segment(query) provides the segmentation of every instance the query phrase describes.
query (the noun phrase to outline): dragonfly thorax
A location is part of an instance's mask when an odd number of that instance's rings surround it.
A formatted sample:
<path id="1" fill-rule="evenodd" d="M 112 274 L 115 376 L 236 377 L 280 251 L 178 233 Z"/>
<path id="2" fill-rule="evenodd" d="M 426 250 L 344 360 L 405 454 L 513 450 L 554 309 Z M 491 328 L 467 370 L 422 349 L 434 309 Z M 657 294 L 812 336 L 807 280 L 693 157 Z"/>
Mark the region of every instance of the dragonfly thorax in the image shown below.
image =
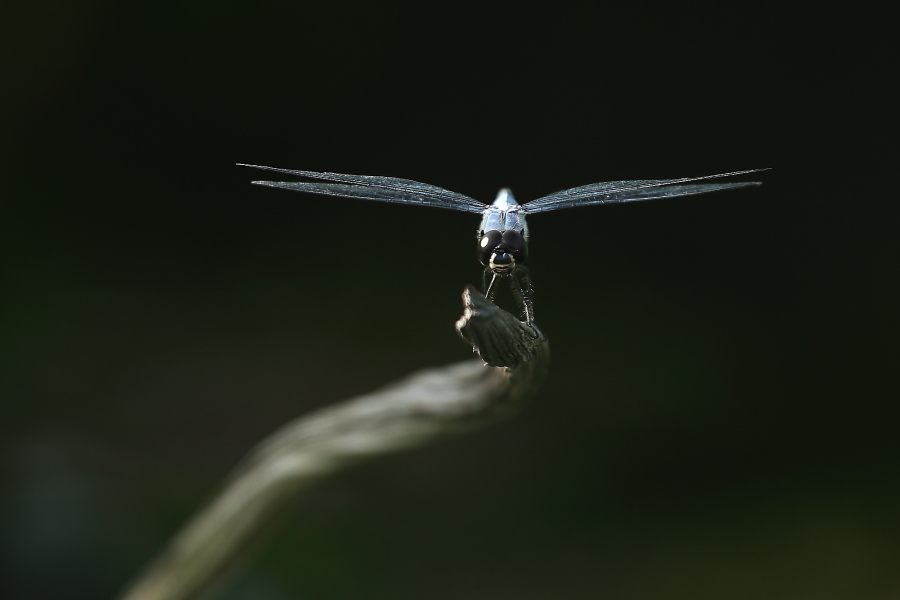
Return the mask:
<path id="1" fill-rule="evenodd" d="M 494 202 L 484 211 L 481 225 L 478 231 L 478 257 L 481 264 L 487 266 L 495 275 L 506 276 L 513 272 L 518 264 L 524 263 L 528 254 L 527 242 L 528 230 L 524 213 L 509 189 L 505 188 L 499 192 Z"/>

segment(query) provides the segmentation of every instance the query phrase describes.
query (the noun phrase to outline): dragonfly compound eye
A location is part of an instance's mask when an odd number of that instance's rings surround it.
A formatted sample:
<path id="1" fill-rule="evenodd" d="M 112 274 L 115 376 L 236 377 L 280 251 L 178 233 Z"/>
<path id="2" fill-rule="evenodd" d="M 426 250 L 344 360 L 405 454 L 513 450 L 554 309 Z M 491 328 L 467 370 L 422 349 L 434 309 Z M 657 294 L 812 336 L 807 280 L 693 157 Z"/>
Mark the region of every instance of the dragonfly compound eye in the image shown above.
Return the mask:
<path id="1" fill-rule="evenodd" d="M 486 266 L 489 265 L 494 250 L 503 240 L 502 233 L 496 230 L 492 230 L 484 233 L 479 241 L 478 253 L 478 257 L 481 264 Z"/>
<path id="2" fill-rule="evenodd" d="M 510 252 L 518 263 L 524 262 L 527 257 L 528 253 L 527 243 L 521 233 L 517 230 L 508 230 L 502 233 L 502 240 Z"/>

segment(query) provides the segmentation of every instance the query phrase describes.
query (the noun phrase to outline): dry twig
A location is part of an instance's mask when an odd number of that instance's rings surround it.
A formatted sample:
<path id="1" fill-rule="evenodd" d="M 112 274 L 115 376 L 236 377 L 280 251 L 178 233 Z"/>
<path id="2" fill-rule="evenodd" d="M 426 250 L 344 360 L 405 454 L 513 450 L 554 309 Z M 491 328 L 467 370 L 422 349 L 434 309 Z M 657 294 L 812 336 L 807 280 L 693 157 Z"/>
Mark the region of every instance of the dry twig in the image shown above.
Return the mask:
<path id="1" fill-rule="evenodd" d="M 378 391 L 303 416 L 281 428 L 256 447 L 231 476 L 220 492 L 179 532 L 164 551 L 125 591 L 121 600 L 185 600 L 199 595 L 240 558 L 288 502 L 314 483 L 353 464 L 402 449 L 418 446 L 448 435 L 501 420 L 534 393 L 547 371 L 549 356 L 547 340 L 537 328 L 525 324 L 484 298 L 478 291 L 469 286 L 463 295 L 465 313 L 456 326 L 461 336 L 471 344 L 483 359 L 421 371 Z"/>

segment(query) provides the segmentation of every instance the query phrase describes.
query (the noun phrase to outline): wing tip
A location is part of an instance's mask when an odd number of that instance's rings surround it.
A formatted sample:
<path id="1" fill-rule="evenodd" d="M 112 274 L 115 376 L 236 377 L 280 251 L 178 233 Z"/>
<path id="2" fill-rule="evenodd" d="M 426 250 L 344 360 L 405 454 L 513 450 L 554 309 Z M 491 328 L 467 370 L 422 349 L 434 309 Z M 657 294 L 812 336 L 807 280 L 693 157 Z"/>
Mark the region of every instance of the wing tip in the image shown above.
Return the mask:
<path id="1" fill-rule="evenodd" d="M 729 172 L 708 176 L 696 178 L 697 179 L 718 178 L 735 176 L 768 171 L 773 169 L 770 167 L 763 168 L 749 169 Z M 752 183 L 758 183 L 757 181 Z"/>

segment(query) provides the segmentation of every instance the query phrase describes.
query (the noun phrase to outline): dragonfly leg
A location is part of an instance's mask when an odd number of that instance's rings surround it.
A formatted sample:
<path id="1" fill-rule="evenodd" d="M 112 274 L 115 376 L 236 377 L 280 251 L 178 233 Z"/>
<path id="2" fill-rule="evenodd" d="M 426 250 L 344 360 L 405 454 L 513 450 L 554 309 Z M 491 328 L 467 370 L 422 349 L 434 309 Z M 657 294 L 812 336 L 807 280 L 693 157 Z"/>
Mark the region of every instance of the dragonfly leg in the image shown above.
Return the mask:
<path id="1" fill-rule="evenodd" d="M 533 291 L 533 285 L 527 267 L 519 266 L 510 276 L 510 285 L 514 296 L 521 309 L 521 317 L 528 325 L 534 321 Z M 521 276 L 522 282 L 518 281 L 517 274 Z"/>
<path id="2" fill-rule="evenodd" d="M 495 285 L 497 277 L 489 267 L 486 267 L 483 273 L 483 288 L 485 297 L 493 302 L 496 291 Z"/>

